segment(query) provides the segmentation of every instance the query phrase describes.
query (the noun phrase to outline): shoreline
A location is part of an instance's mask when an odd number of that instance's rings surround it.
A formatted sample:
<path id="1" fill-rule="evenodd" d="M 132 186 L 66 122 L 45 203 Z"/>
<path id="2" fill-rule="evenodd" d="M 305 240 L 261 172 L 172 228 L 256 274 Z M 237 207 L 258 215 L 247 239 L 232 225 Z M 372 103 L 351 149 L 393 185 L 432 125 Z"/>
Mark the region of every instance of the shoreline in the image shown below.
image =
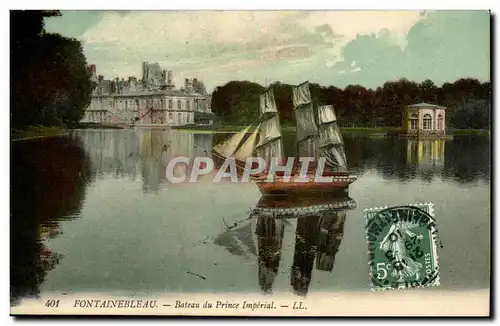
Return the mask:
<path id="1" fill-rule="evenodd" d="M 68 135 L 70 130 L 80 130 L 84 129 L 95 130 L 111 130 L 130 129 L 120 125 L 94 124 L 83 124 L 70 128 L 35 126 L 30 126 L 17 129 L 11 128 L 11 142 L 32 140 L 56 137 L 64 136 Z M 415 137 L 406 135 L 400 133 L 401 129 L 393 127 L 379 127 L 375 128 L 363 127 L 340 127 L 340 132 L 353 135 L 364 135 L 374 137 L 390 137 L 394 136 L 411 137 Z M 179 130 L 195 132 L 216 133 L 232 133 L 239 132 L 247 126 L 228 125 L 214 126 L 191 126 L 179 126 L 169 127 L 173 130 Z M 483 129 L 449 129 L 444 137 L 431 135 L 419 137 L 422 139 L 436 139 L 440 138 L 445 139 L 451 138 L 454 136 L 470 136 L 474 135 L 487 136 L 491 136 L 491 131 Z M 283 126 L 282 131 L 286 133 L 291 132 L 295 132 L 295 126 Z M 249 132 L 253 132 L 254 128 L 250 128 Z"/>
<path id="2" fill-rule="evenodd" d="M 69 130 L 64 128 L 58 127 L 34 126 L 27 126 L 29 127 L 18 128 L 20 129 L 15 128 L 11 128 L 10 132 L 11 142 L 33 140 L 49 138 L 65 136 L 69 135 Z"/>

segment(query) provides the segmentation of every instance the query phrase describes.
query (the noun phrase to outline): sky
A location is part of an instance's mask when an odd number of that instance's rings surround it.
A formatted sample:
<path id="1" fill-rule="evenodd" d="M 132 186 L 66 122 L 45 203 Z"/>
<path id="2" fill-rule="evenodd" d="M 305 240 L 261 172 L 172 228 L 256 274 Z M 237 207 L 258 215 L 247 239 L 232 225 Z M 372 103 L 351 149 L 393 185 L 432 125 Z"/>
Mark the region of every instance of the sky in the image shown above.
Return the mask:
<path id="1" fill-rule="evenodd" d="M 332 85 L 341 88 L 353 83 L 373 89 L 390 80 L 405 78 L 419 82 L 431 78 L 437 85 L 468 76 L 483 81 L 490 81 L 490 13 L 486 11 L 236 11 L 77 11 L 62 11 L 62 17 L 46 18 L 45 30 L 81 40 L 88 64 L 96 64 L 98 73 L 108 79 L 142 75 L 141 65 L 142 61 L 157 62 L 165 69 L 173 70 L 174 80 L 179 87 L 184 78 L 198 78 L 203 80 L 209 91 L 232 80 L 247 80 L 266 85 L 276 81 L 297 85 L 307 80 L 326 86 Z"/>

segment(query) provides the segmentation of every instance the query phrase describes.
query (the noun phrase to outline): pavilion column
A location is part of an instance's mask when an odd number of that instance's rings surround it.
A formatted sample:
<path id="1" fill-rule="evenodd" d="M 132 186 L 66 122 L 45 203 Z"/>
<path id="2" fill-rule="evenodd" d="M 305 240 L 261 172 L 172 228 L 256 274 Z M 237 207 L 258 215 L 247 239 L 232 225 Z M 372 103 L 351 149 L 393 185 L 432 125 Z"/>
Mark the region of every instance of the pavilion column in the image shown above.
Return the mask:
<path id="1" fill-rule="evenodd" d="M 418 110 L 418 127 L 417 129 L 419 133 L 423 128 L 423 118 L 421 110 Z"/>
<path id="2" fill-rule="evenodd" d="M 438 130 L 438 126 L 437 115 L 435 107 L 433 110 L 433 130 L 436 131 Z"/>

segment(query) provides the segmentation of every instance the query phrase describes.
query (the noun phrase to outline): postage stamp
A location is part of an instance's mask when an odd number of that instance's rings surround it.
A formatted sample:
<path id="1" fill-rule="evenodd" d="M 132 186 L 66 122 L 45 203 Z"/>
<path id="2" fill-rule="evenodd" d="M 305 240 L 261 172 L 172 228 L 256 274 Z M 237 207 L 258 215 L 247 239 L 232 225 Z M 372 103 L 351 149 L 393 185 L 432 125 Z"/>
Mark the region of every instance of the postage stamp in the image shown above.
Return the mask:
<path id="1" fill-rule="evenodd" d="M 403 206 L 383 207 L 366 209 L 364 213 L 368 248 L 369 266 L 372 290 L 402 289 L 431 286 L 438 286 L 440 282 L 437 245 L 438 239 L 438 232 L 436 227 L 433 204 L 429 203 L 422 203 Z"/>

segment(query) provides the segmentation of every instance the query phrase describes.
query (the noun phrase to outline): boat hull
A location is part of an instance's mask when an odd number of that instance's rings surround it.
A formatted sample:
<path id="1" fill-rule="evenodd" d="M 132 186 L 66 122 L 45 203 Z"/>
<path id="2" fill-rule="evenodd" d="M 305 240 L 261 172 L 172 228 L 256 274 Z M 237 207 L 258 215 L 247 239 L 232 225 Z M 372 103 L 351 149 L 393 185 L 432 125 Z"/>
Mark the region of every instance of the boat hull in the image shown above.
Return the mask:
<path id="1" fill-rule="evenodd" d="M 314 175 L 309 176 L 310 181 L 306 182 L 298 182 L 293 180 L 293 176 L 290 181 L 284 180 L 284 178 L 279 176 L 275 177 L 273 181 L 268 181 L 264 178 L 259 178 L 255 181 L 261 193 L 265 195 L 278 194 L 308 193 L 325 193 L 341 191 L 348 189 L 349 185 L 355 181 L 357 177 L 353 175 L 341 176 L 332 176 L 332 181 L 326 182 L 321 182 L 314 180 Z"/>

